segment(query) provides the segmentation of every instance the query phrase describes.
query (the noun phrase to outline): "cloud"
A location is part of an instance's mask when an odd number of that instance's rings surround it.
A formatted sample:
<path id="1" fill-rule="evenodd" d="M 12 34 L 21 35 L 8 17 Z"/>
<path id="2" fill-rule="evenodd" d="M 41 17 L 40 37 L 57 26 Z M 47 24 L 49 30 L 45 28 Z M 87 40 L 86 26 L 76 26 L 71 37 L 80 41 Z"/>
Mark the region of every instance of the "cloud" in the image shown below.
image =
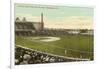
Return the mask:
<path id="1" fill-rule="evenodd" d="M 72 29 L 93 29 L 93 18 L 84 16 L 72 16 L 70 17 L 58 17 L 58 21 L 57 19 L 54 21 L 47 21 L 45 27 L 52 28 L 59 28 Z"/>

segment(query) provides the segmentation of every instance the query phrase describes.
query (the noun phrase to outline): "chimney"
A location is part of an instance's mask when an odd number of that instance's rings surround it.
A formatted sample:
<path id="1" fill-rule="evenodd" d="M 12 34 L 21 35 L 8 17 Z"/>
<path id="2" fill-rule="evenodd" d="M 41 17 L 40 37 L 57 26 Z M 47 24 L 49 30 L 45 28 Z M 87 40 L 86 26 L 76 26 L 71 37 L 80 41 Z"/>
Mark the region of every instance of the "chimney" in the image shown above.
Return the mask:
<path id="1" fill-rule="evenodd" d="M 43 16 L 43 13 L 41 13 L 41 30 L 45 29 L 44 28 Z"/>

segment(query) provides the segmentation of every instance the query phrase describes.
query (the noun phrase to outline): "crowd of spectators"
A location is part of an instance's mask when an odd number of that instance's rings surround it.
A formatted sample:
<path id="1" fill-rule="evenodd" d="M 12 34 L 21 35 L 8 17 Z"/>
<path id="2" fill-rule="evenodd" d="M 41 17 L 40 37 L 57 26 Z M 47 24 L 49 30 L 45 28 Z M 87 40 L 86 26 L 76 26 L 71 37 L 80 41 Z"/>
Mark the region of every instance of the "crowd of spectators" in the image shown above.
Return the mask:
<path id="1" fill-rule="evenodd" d="M 47 63 L 53 63 L 60 62 L 73 61 L 71 60 L 70 60 L 56 56 L 51 55 L 44 53 L 31 50 L 19 47 L 16 47 L 15 50 L 15 65 L 19 65 L 28 64 L 34 64 Z"/>

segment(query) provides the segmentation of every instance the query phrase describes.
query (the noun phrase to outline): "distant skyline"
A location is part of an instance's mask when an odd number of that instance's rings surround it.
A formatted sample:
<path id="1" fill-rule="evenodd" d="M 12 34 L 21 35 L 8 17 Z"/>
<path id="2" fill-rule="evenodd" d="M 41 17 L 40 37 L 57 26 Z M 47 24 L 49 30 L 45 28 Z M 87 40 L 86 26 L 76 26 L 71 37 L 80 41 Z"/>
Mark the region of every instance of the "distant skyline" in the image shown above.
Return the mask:
<path id="1" fill-rule="evenodd" d="M 47 28 L 57 28 L 72 29 L 93 29 L 93 8 L 82 7 L 78 7 L 62 6 L 56 6 L 42 5 L 22 4 L 15 4 L 15 17 L 20 17 L 22 19 L 24 17 L 26 17 L 27 21 L 31 21 L 38 22 L 41 20 L 41 13 L 43 13 L 44 17 L 44 27 Z"/>

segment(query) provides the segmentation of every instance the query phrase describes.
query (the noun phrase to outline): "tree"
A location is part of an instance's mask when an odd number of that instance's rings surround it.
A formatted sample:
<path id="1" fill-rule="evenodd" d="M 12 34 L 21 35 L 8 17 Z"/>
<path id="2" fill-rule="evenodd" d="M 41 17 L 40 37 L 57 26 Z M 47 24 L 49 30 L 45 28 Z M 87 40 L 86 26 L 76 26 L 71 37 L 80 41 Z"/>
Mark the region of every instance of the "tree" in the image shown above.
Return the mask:
<path id="1" fill-rule="evenodd" d="M 85 29 L 82 29 L 81 28 L 80 33 L 85 33 L 89 30 Z"/>

